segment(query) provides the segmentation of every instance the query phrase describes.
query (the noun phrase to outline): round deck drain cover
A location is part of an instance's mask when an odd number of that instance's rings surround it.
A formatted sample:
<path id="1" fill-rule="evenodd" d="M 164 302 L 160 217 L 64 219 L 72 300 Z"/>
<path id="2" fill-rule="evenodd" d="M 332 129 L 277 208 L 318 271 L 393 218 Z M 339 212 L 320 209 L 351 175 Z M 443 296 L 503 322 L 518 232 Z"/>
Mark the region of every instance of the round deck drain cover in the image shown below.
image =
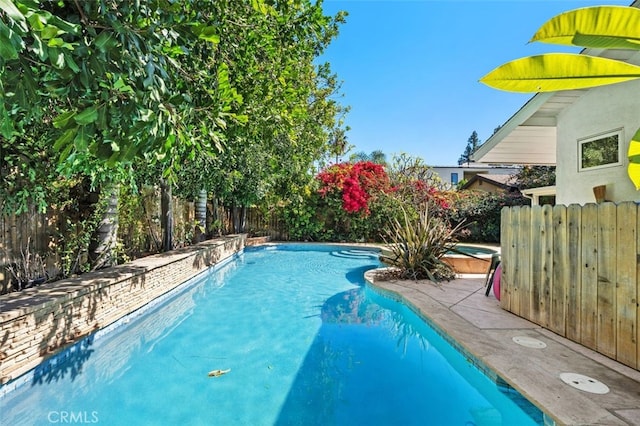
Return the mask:
<path id="1" fill-rule="evenodd" d="M 608 386 L 601 382 L 597 380 L 587 376 L 575 373 L 561 373 L 560 377 L 564 382 L 577 389 L 587 392 L 597 394 L 605 394 L 609 392 Z"/>
<path id="2" fill-rule="evenodd" d="M 514 342 L 522 346 L 530 348 L 544 348 L 548 345 L 542 341 L 528 336 L 516 336 L 512 338 Z"/>

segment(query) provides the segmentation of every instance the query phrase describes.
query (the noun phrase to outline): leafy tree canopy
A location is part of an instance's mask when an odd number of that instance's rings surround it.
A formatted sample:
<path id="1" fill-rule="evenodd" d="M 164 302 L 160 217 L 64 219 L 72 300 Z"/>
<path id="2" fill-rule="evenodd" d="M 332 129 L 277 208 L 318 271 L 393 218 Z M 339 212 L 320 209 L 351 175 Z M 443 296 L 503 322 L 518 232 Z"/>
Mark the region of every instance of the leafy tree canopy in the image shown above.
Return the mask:
<path id="1" fill-rule="evenodd" d="M 249 2 L 214 2 L 207 0 L 136 2 L 125 0 L 76 1 L 20 0 L 0 0 L 0 135 L 3 163 L 0 173 L 13 183 L 3 189 L 3 199 L 23 203 L 39 191 L 33 184 L 20 198 L 16 193 L 35 180 L 34 176 L 87 175 L 95 182 L 130 179 L 134 171 L 144 181 L 156 182 L 163 175 L 184 188 L 188 185 L 232 194 L 235 188 L 227 182 L 229 166 L 246 178 L 243 188 L 263 188 L 244 198 L 255 199 L 264 188 L 292 185 L 284 182 L 308 172 L 311 163 L 322 155 L 344 109 L 333 98 L 340 86 L 326 63 L 318 66 L 312 63 L 335 35 L 345 15 L 323 16 L 321 4 L 303 0 L 272 4 L 261 0 Z M 280 158 L 287 158 L 286 170 L 272 182 L 250 183 L 269 178 L 268 172 L 278 170 Z M 222 153 L 233 161 L 223 162 L 215 159 Z"/>
<path id="2" fill-rule="evenodd" d="M 470 162 L 471 156 L 477 149 L 480 146 L 481 142 L 476 131 L 474 130 L 468 139 L 467 144 L 463 153 L 460 157 L 458 161 L 459 165 Z"/>
<path id="3" fill-rule="evenodd" d="M 514 183 L 520 190 L 539 187 L 555 185 L 555 174 L 556 166 L 524 166 L 514 177 Z"/>

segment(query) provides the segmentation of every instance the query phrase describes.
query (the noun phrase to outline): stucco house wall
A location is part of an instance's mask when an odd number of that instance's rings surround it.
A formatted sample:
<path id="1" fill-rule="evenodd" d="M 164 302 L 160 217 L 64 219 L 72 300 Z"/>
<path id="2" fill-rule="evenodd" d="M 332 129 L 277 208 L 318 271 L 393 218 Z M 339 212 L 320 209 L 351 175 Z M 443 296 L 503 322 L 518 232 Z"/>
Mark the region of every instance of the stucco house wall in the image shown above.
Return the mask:
<path id="1" fill-rule="evenodd" d="M 640 125 L 640 81 L 636 80 L 628 82 L 594 88 L 590 89 L 572 105 L 564 110 L 557 118 L 557 166 L 556 173 L 557 203 L 567 205 L 574 203 L 583 204 L 596 201 L 593 192 L 593 186 L 606 185 L 606 200 L 617 202 L 622 201 L 640 201 L 640 194 L 627 176 L 627 152 L 630 140 Z M 579 158 L 580 140 L 604 134 L 618 129 L 622 130 L 619 146 L 621 164 L 601 167 L 591 170 L 579 170 Z"/>

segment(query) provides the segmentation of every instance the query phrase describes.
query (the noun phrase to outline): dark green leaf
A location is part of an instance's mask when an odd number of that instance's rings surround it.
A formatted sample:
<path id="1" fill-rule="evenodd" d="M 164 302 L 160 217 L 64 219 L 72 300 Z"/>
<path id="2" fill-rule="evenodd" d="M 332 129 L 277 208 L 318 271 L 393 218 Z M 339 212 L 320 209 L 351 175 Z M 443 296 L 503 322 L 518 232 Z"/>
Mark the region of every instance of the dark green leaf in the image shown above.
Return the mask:
<path id="1" fill-rule="evenodd" d="M 54 128 L 61 129 L 65 127 L 66 127 L 70 119 L 75 115 L 75 111 L 68 111 L 58 115 L 53 121 Z"/>
<path id="2" fill-rule="evenodd" d="M 54 150 L 59 151 L 65 147 L 71 144 L 79 128 L 73 128 L 67 130 L 55 141 L 53 146 Z"/>
<path id="3" fill-rule="evenodd" d="M 65 55 L 65 60 L 68 67 L 75 73 L 81 72 L 79 67 L 71 55 Z"/>
<path id="4" fill-rule="evenodd" d="M 9 116 L 5 108 L 3 103 L 0 103 L 0 116 L 2 120 L 0 127 L 0 134 L 6 139 L 10 139 L 13 135 L 15 130 L 13 124 L 13 122 Z"/>
<path id="5" fill-rule="evenodd" d="M 60 69 L 64 68 L 65 62 L 65 56 L 59 48 L 55 47 L 48 47 L 48 53 L 50 61 L 54 67 Z"/>
<path id="6" fill-rule="evenodd" d="M 90 123 L 95 122 L 98 118 L 98 111 L 96 106 L 92 106 L 87 108 L 72 118 L 80 125 L 86 125 Z"/>
<path id="7" fill-rule="evenodd" d="M 83 151 L 87 149 L 90 139 L 87 129 L 87 126 L 80 126 L 74 139 L 74 146 L 77 151 Z"/>
<path id="8" fill-rule="evenodd" d="M 12 60 L 18 58 L 18 53 L 14 45 L 1 28 L 0 29 L 0 57 L 6 60 Z"/>
<path id="9" fill-rule="evenodd" d="M 111 33 L 107 31 L 102 31 L 95 40 L 95 45 L 99 50 L 103 52 L 106 51 L 112 41 L 112 37 Z"/>

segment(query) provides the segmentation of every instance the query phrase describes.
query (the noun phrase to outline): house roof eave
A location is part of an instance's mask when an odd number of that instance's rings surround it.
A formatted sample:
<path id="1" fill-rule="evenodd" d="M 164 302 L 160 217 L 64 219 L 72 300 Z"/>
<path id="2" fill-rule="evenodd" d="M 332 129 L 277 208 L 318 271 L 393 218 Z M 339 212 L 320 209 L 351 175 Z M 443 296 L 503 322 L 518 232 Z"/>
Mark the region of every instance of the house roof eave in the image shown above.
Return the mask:
<path id="1" fill-rule="evenodd" d="M 500 144 L 503 151 L 505 151 L 503 142 L 519 128 L 537 112 L 554 94 L 552 91 L 545 93 L 537 93 L 531 98 L 490 137 L 471 156 L 472 160 L 481 163 L 506 164 L 531 164 L 530 161 L 534 161 L 534 164 L 555 164 L 555 144 L 553 148 L 554 152 L 554 157 L 552 162 L 547 158 L 529 158 L 528 161 L 522 161 L 514 150 L 506 149 L 507 152 L 499 152 L 495 150 Z M 510 153 L 507 151 L 514 151 Z"/>

